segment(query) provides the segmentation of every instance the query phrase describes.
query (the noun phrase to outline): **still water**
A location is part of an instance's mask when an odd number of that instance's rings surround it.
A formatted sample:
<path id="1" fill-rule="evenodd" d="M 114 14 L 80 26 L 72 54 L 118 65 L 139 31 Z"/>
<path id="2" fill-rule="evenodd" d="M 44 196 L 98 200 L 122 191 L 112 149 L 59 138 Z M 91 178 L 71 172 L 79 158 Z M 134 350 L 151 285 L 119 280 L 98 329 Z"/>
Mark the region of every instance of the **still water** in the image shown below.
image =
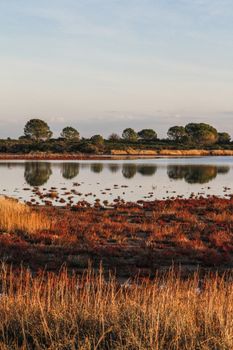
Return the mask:
<path id="1" fill-rule="evenodd" d="M 29 201 L 43 203 L 43 195 L 48 194 L 51 189 L 57 193 L 57 198 L 52 199 L 53 204 L 59 204 L 61 198 L 67 203 L 76 203 L 82 199 L 92 203 L 98 198 L 102 201 L 107 200 L 112 203 L 114 199 L 120 198 L 129 201 L 162 199 L 180 196 L 187 198 L 192 194 L 206 196 L 210 195 L 227 196 L 232 195 L 233 163 L 233 157 L 198 157 L 194 158 L 167 158 L 128 160 L 72 161 L 0 161 L 0 194 L 17 198 L 23 201 Z M 37 187 L 39 187 L 40 199 L 36 193 Z"/>

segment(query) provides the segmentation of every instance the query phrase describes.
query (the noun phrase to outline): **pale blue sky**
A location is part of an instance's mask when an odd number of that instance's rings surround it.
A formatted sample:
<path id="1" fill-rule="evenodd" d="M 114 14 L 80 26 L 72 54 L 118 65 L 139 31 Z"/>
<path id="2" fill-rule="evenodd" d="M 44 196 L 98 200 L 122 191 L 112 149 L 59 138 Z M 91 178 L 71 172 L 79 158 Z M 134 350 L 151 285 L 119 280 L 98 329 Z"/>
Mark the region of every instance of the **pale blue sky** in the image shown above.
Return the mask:
<path id="1" fill-rule="evenodd" d="M 219 128 L 233 133 L 233 0 L 57 0 L 0 0 L 0 94 L 1 98 L 0 111 L 0 137 L 9 135 L 13 137 L 21 134 L 25 121 L 32 117 L 41 118 L 48 122 L 56 134 L 64 125 L 72 125 L 78 128 L 83 136 L 90 136 L 95 133 L 101 133 L 107 136 L 111 131 L 120 132 L 124 127 L 133 126 L 136 130 L 146 127 L 152 127 L 158 131 L 159 136 L 164 136 L 169 126 L 194 121 L 207 121 Z"/>

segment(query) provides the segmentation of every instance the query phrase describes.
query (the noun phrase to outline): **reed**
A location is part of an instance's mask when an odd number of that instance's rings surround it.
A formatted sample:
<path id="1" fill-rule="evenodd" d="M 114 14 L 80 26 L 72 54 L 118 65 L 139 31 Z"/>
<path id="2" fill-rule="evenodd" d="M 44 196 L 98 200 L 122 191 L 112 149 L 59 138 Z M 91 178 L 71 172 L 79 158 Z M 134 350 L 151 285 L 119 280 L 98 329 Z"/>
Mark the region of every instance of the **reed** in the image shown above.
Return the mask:
<path id="1" fill-rule="evenodd" d="M 101 270 L 96 274 L 90 269 L 81 277 L 69 276 L 66 270 L 61 271 L 59 275 L 43 273 L 33 278 L 28 271 L 22 271 L 17 275 L 3 265 L 0 271 L 1 294 L 0 313 L 0 348 L 6 350 L 33 349 L 79 349 L 83 350 L 98 349 L 134 349 L 181 350 L 233 349 L 233 286 L 230 277 L 209 276 L 202 280 L 197 275 L 184 281 L 175 273 L 171 271 L 163 278 L 158 277 L 152 282 L 148 280 L 142 281 L 135 281 L 130 284 L 121 285 L 111 275 L 106 283 Z"/>
<path id="2" fill-rule="evenodd" d="M 53 225 L 52 220 L 42 213 L 35 210 L 31 208 L 26 204 L 20 203 L 13 199 L 2 197 L 0 197 L 0 230 L 3 231 L 12 233 L 19 230 L 29 233 L 35 233 L 39 231 L 44 229 L 49 230 L 51 229 Z"/>

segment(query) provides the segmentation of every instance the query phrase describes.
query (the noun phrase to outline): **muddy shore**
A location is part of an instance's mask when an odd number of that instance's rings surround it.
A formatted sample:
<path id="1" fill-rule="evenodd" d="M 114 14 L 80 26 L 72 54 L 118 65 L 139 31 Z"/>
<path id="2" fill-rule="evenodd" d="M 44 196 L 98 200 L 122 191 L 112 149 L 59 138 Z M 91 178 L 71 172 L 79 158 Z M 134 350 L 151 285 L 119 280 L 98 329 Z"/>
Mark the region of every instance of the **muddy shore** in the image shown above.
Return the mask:
<path id="1" fill-rule="evenodd" d="M 233 150 L 195 150 L 197 149 L 189 150 L 171 150 L 167 149 L 159 150 L 144 150 L 130 149 L 125 150 L 112 150 L 110 154 L 98 154 L 64 153 L 53 153 L 39 152 L 23 154 L 18 154 L 0 153 L 0 160 L 114 160 L 135 159 L 144 158 L 146 159 L 158 157 L 189 157 L 212 156 L 233 156 Z"/>

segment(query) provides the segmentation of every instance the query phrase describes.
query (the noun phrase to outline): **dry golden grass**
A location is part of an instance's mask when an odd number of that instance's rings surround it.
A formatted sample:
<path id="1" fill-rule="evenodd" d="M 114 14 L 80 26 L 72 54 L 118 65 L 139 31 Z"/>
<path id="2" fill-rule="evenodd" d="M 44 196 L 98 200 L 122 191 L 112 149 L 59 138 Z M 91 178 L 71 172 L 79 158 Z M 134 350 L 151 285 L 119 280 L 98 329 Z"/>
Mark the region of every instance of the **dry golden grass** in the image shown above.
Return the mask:
<path id="1" fill-rule="evenodd" d="M 0 231 L 13 232 L 19 230 L 24 231 L 30 233 L 35 233 L 41 230 L 45 229 L 50 230 L 52 227 L 52 221 L 43 214 L 32 209 L 28 206 L 22 203 L 20 203 L 13 199 L 8 198 L 0 197 Z"/>
<path id="2" fill-rule="evenodd" d="M 209 277 L 204 280 L 200 281 L 198 275 L 183 282 L 174 272 L 170 272 L 164 279 L 157 278 L 152 282 L 135 283 L 121 287 L 113 277 L 106 283 L 101 272 L 96 276 L 90 270 L 79 279 L 74 276 L 69 277 L 65 270 L 58 275 L 42 275 L 32 278 L 29 272 L 21 272 L 17 277 L 9 270 L 3 266 L 0 270 L 1 295 L 0 312 L 0 348 L 6 350 L 38 349 L 62 350 L 72 349 L 89 350 L 93 349 L 162 350 L 204 350 L 211 349 L 220 350 L 233 349 L 233 285 L 229 278 Z"/>
<path id="3" fill-rule="evenodd" d="M 211 156 L 209 155 L 216 156 L 232 156 L 233 154 L 233 150 L 216 150 L 194 149 L 181 150 L 171 149 L 164 149 L 160 150 L 146 149 L 138 149 L 130 147 L 129 146 L 126 150 L 122 150 L 114 149 L 111 150 L 111 155 L 120 156 L 130 155 L 134 156 L 138 155 L 145 156 L 152 156 L 156 155 L 171 156 Z"/>

